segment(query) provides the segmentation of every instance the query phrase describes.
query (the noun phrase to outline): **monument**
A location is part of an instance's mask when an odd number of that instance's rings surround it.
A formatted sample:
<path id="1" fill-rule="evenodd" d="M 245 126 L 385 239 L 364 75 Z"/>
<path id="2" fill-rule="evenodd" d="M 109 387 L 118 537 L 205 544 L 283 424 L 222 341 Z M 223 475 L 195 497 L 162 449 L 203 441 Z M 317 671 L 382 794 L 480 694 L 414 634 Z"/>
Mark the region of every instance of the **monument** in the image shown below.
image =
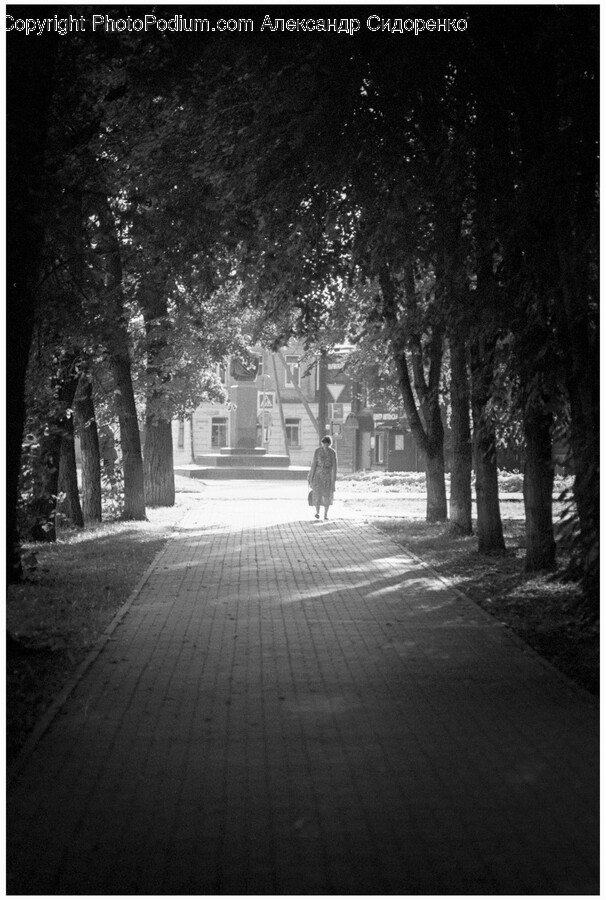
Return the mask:
<path id="1" fill-rule="evenodd" d="M 257 393 L 256 380 L 259 369 L 259 358 L 251 354 L 238 358 L 233 358 L 230 365 L 230 374 L 235 383 L 231 387 L 231 395 L 236 407 L 232 443 L 233 448 L 243 450 L 253 450 L 257 443 Z"/>

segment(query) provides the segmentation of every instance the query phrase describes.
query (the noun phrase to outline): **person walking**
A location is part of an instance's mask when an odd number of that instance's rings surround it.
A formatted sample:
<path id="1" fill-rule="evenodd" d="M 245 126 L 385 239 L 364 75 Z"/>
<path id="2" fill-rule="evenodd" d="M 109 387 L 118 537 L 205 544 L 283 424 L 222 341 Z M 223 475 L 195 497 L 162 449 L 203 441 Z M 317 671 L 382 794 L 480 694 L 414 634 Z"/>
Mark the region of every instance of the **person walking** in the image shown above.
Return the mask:
<path id="1" fill-rule="evenodd" d="M 324 506 L 324 520 L 328 519 L 328 509 L 334 499 L 334 494 L 337 471 L 337 455 L 331 445 L 332 441 L 331 437 L 327 436 L 322 438 L 320 447 L 315 450 L 308 478 L 308 483 L 312 493 L 312 504 L 316 509 L 315 518 L 320 519 L 320 506 Z"/>

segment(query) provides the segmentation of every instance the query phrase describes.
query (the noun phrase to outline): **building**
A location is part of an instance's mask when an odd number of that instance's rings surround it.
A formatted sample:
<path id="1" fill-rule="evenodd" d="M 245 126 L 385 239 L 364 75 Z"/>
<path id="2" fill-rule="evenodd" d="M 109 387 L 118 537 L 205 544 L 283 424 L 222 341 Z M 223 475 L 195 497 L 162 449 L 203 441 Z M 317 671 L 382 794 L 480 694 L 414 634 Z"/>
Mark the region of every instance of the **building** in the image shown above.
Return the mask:
<path id="1" fill-rule="evenodd" d="M 310 356 L 301 345 L 293 344 L 278 353 L 255 347 L 247 359 L 231 359 L 221 366 L 219 374 L 228 394 L 228 401 L 224 404 L 202 403 L 188 420 L 173 421 L 174 465 L 207 464 L 211 457 L 231 450 L 240 453 L 264 453 L 272 459 L 287 457 L 290 466 L 309 467 L 322 431 L 332 436 L 341 471 L 372 470 L 423 470 L 422 462 L 402 415 L 387 411 L 369 409 L 363 405 L 360 388 L 343 370 L 347 348 L 338 349 L 324 356 Z"/>

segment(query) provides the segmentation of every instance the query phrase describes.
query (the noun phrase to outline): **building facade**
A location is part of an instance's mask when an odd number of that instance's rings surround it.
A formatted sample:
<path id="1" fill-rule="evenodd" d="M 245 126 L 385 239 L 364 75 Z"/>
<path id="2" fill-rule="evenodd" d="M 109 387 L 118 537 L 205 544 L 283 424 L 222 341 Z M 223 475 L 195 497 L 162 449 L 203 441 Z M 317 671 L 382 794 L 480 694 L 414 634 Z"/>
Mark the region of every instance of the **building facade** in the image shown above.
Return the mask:
<path id="1" fill-rule="evenodd" d="M 391 412 L 369 409 L 363 405 L 358 386 L 342 371 L 347 352 L 338 350 L 324 357 L 310 357 L 300 345 L 292 344 L 278 353 L 262 348 L 255 348 L 247 359 L 230 359 L 220 368 L 219 375 L 228 395 L 226 404 L 202 403 L 190 418 L 173 422 L 174 465 L 202 464 L 209 455 L 218 454 L 225 448 L 255 451 L 263 448 L 269 457 L 288 456 L 291 466 L 309 466 L 323 430 L 332 437 L 342 473 L 363 470 L 423 470 L 422 461 L 403 417 Z"/>
<path id="2" fill-rule="evenodd" d="M 219 376 L 228 394 L 227 402 L 222 404 L 202 403 L 188 420 L 173 421 L 173 440 L 175 464 L 180 465 L 201 462 L 201 457 L 220 452 L 222 448 L 247 449 L 264 449 L 269 456 L 288 456 L 293 466 L 309 466 L 319 441 L 318 425 L 321 414 L 321 361 L 305 354 L 301 346 L 292 345 L 277 354 L 263 348 L 255 348 L 247 360 L 230 359 L 220 370 Z M 344 422 L 351 409 L 351 383 L 339 370 L 343 364 L 337 360 L 328 359 L 325 365 L 327 398 L 324 428 L 333 438 L 342 468 L 352 470 L 352 436 L 350 429 L 345 430 Z"/>

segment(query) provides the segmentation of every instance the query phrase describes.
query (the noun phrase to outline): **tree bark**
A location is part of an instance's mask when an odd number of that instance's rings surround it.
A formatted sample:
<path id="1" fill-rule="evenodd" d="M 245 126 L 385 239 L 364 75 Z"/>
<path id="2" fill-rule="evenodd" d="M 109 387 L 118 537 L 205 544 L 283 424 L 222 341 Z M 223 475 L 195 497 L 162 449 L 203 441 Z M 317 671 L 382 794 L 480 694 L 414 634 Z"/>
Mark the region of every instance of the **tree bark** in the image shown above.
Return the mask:
<path id="1" fill-rule="evenodd" d="M 6 346 L 7 350 L 6 435 L 6 569 L 8 582 L 18 582 L 22 576 L 17 518 L 23 433 L 26 413 L 25 400 L 25 385 L 28 359 L 34 326 L 37 282 L 44 235 L 42 212 L 43 185 L 45 176 L 44 151 L 48 117 L 53 91 L 53 77 L 59 38 L 50 32 L 41 44 L 35 43 L 24 33 L 15 33 L 7 48 L 6 71 L 7 126 L 6 143 L 7 160 L 6 233 Z"/>
<path id="2" fill-rule="evenodd" d="M 425 461 L 427 499 L 426 520 L 433 523 L 446 521 L 448 516 L 445 475 L 444 439 L 444 430 L 439 402 L 436 395 L 429 404 L 426 413 L 426 427 L 428 438 L 428 451 Z"/>
<path id="3" fill-rule="evenodd" d="M 558 298 L 559 338 L 565 353 L 565 382 L 570 404 L 571 427 L 570 438 L 575 477 L 573 489 L 579 520 L 584 591 L 595 614 L 599 611 L 600 584 L 599 565 L 600 497 L 599 484 L 600 458 L 599 424 L 600 420 L 599 332 L 597 325 L 597 313 L 589 311 L 589 299 L 596 290 L 587 275 L 584 280 L 574 269 L 569 260 L 567 242 L 562 230 L 558 229 L 556 239 L 561 278 L 561 294 Z"/>
<path id="4" fill-rule="evenodd" d="M 171 422 L 162 417 L 160 410 L 164 408 L 163 394 L 170 381 L 170 374 L 166 372 L 162 365 L 169 339 L 169 330 L 166 291 L 167 281 L 166 274 L 159 265 L 153 274 L 148 274 L 140 298 L 144 316 L 147 339 L 147 374 L 150 380 L 146 401 L 146 419 L 145 444 L 143 458 L 146 502 L 153 507 L 172 507 L 175 502 L 174 459 Z"/>
<path id="5" fill-rule="evenodd" d="M 443 522 L 447 520 L 447 504 L 445 482 L 445 468 L 443 450 L 432 456 L 426 457 L 425 467 L 427 496 L 426 521 L 430 523 Z"/>
<path id="6" fill-rule="evenodd" d="M 472 349 L 471 386 L 473 429 L 473 451 L 476 479 L 476 493 L 478 548 L 481 553 L 504 552 L 505 547 L 499 503 L 495 428 L 487 412 L 487 405 L 490 398 L 490 385 L 492 381 L 492 360 L 494 349 L 494 341 L 488 346 L 484 346 L 485 356 L 482 355 L 482 349 L 476 343 Z"/>
<path id="7" fill-rule="evenodd" d="M 451 422 L 453 449 L 450 492 L 450 516 L 451 528 L 459 533 L 468 535 L 472 533 L 472 502 L 471 491 L 472 449 L 470 419 L 470 397 L 466 347 L 465 342 L 457 339 L 450 339 L 451 380 L 450 387 L 451 409 Z"/>
<path id="8" fill-rule="evenodd" d="M 495 184 L 502 181 L 503 156 L 507 131 L 501 107 L 495 111 L 487 92 L 482 91 L 478 103 L 475 210 L 476 254 L 476 304 L 484 305 L 485 313 L 478 310 L 481 329 L 470 345 L 471 377 L 471 402 L 473 426 L 473 450 L 476 479 L 476 493 L 478 548 L 480 552 L 489 553 L 503 552 L 505 547 L 499 503 L 495 426 L 489 411 L 494 379 L 494 358 L 500 324 L 502 300 L 494 274 L 493 252 L 498 232 L 497 219 L 498 207 L 495 203 Z"/>
<path id="9" fill-rule="evenodd" d="M 599 608 L 600 585 L 599 570 L 600 499 L 599 482 L 599 430 L 596 420 L 594 398 L 598 392 L 599 379 L 596 377 L 595 385 L 583 384 L 580 379 L 569 377 L 567 381 L 567 391 L 570 399 L 571 413 L 571 444 L 574 473 L 573 493 L 579 518 L 584 593 L 596 614 Z"/>
<path id="10" fill-rule="evenodd" d="M 58 480 L 58 491 L 65 496 L 58 502 L 58 511 L 64 515 L 76 528 L 84 528 L 84 519 L 79 495 L 74 437 L 74 431 L 73 416 L 68 416 L 65 421 L 65 426 L 61 441 Z"/>
<path id="11" fill-rule="evenodd" d="M 146 423 L 144 461 L 146 503 L 150 506 L 155 507 L 175 506 L 175 487 L 172 430 L 171 423 L 161 419 L 157 419 L 152 416 L 146 416 Z"/>
<path id="12" fill-rule="evenodd" d="M 80 439 L 82 462 L 82 510 L 85 522 L 102 522 L 101 468 L 98 431 L 92 394 L 92 382 L 86 377 L 82 377 L 74 401 L 76 425 Z"/>
<path id="13" fill-rule="evenodd" d="M 194 414 L 192 413 L 189 418 L 190 435 L 190 461 L 193 465 L 195 462 L 195 444 L 194 421 Z"/>
<path id="14" fill-rule="evenodd" d="M 56 385 L 57 407 L 56 415 L 47 424 L 43 435 L 40 440 L 40 446 L 35 471 L 34 496 L 29 511 L 34 520 L 30 534 L 32 540 L 44 542 L 56 542 L 56 522 L 57 500 L 59 489 L 59 475 L 62 443 L 65 436 L 73 432 L 73 423 L 70 412 L 74 399 L 79 377 L 73 370 L 74 357 L 69 357 L 63 361 L 62 367 L 63 375 L 59 377 Z"/>
<path id="15" fill-rule="evenodd" d="M 139 428 L 132 382 L 130 356 L 126 347 L 126 335 L 122 333 L 110 351 L 112 370 L 116 391 L 120 432 L 120 444 L 124 482 L 124 520 L 142 520 L 146 519 L 143 466 Z"/>
<path id="16" fill-rule="evenodd" d="M 380 279 L 384 302 L 383 316 L 391 331 L 391 344 L 404 406 L 413 436 L 420 450 L 424 453 L 427 495 L 426 518 L 428 522 L 446 521 L 448 516 L 445 481 L 444 448 L 444 432 L 439 401 L 439 383 L 443 352 L 443 337 L 441 329 L 434 327 L 429 344 L 429 371 L 426 379 L 422 361 L 421 337 L 408 335 L 408 340 L 413 344 L 412 361 L 415 388 L 413 392 L 404 341 L 401 336 L 402 328 L 398 321 L 396 289 L 388 273 L 383 273 Z M 407 266 L 407 292 L 410 302 L 414 304 L 414 278 L 411 267 Z M 415 390 L 419 401 L 420 413 L 415 396 Z"/>
<path id="17" fill-rule="evenodd" d="M 40 440 L 35 462 L 35 480 L 32 499 L 27 510 L 31 524 L 28 536 L 30 540 L 38 542 L 51 543 L 56 541 L 56 508 L 58 489 L 58 481 L 62 435 L 60 428 L 50 427 Z"/>
<path id="18" fill-rule="evenodd" d="M 281 394 L 280 383 L 278 376 L 275 354 L 271 353 L 271 357 L 275 383 L 276 387 L 276 398 L 280 419 L 281 428 L 285 453 L 290 458 L 290 449 L 288 444 L 283 403 Z M 324 360 L 326 360 L 325 350 L 321 352 L 324 354 Z M 320 399 L 320 406 L 322 406 L 322 402 Z"/>
<path id="19" fill-rule="evenodd" d="M 142 520 L 146 519 L 143 465 L 139 427 L 131 373 L 130 342 L 124 312 L 122 281 L 122 265 L 114 221 L 105 192 L 101 189 L 94 196 L 95 209 L 99 217 L 102 238 L 96 255 L 103 260 L 104 292 L 109 317 L 107 322 L 106 337 L 114 384 L 120 431 L 120 442 L 124 480 L 124 520 Z"/>
<path id="20" fill-rule="evenodd" d="M 525 570 L 531 572 L 554 569 L 556 561 L 556 546 L 554 536 L 552 513 L 552 503 L 554 472 L 552 457 L 551 427 L 553 422 L 553 415 L 529 404 L 523 415 L 523 425 L 525 441 L 524 493 L 526 547 Z"/>

